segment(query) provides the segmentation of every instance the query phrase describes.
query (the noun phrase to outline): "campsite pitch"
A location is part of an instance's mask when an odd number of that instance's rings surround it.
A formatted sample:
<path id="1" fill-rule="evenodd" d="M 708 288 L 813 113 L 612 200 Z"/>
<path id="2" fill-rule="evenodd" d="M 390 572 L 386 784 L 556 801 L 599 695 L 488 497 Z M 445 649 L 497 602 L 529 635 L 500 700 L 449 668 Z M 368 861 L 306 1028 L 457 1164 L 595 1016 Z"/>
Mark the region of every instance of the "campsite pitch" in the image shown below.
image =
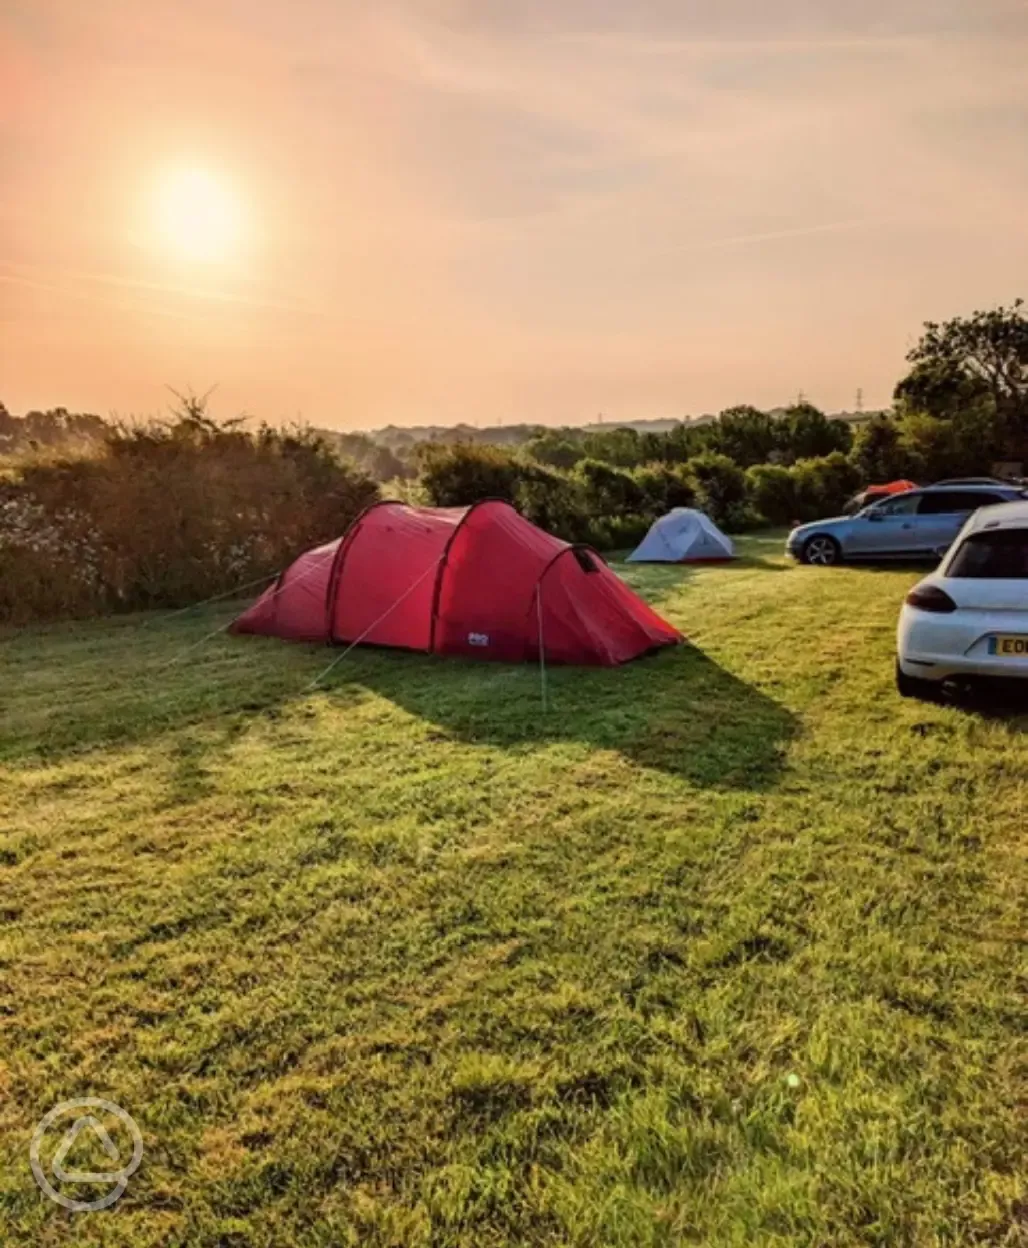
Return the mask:
<path id="1" fill-rule="evenodd" d="M 308 688 L 333 651 L 222 635 L 196 646 L 238 608 L 60 625 L 3 636 L 0 662 L 0 1244 L 138 1248 L 367 1245 L 1018 1245 L 1026 1236 L 1023 926 L 1027 716 L 904 703 L 891 690 L 897 608 L 917 571 L 795 568 L 780 558 L 780 537 L 742 540 L 738 562 L 718 568 L 633 567 L 625 577 L 693 643 L 616 669 L 551 668 L 545 717 L 535 668 L 355 649 L 316 692 Z M 41 1194 L 29 1164 L 34 1127 L 57 1103 L 90 1096 L 113 1100 L 139 1125 L 145 1152 L 118 1203 L 98 1213 L 68 1213 Z"/>

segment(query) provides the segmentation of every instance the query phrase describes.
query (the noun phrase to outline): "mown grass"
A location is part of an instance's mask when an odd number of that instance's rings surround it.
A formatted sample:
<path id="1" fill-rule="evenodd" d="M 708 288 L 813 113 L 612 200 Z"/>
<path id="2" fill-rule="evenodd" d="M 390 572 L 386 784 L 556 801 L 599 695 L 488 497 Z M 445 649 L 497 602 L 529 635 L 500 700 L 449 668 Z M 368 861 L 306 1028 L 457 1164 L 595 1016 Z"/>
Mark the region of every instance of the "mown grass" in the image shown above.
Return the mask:
<path id="1" fill-rule="evenodd" d="M 713 570 L 635 569 L 628 574 L 693 643 L 616 671 L 550 670 L 548 715 L 541 714 L 537 671 L 355 650 L 314 691 L 308 687 L 335 652 L 223 635 L 187 650 L 231 615 L 230 609 L 59 626 L 8 635 L 0 649 L 0 1243 L 100 1245 L 831 1245 L 1024 1244 L 1028 1222 L 1023 1054 L 1026 716 L 902 703 L 891 690 L 896 607 L 916 572 L 787 567 L 777 539 L 752 538 L 745 563 Z M 28 1143 L 36 1122 L 59 1099 L 109 1096 L 139 1121 L 147 1152 L 123 1199 L 107 1212 L 69 1215 L 44 1199 L 29 1173 Z"/>

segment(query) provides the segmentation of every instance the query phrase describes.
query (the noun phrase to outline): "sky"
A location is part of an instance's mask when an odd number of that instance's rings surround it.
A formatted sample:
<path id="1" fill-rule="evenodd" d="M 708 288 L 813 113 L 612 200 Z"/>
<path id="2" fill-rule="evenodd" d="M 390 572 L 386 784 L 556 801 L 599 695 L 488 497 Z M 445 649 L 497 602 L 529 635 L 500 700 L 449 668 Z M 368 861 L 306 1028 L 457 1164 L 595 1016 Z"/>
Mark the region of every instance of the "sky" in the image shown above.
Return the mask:
<path id="1" fill-rule="evenodd" d="M 58 405 L 120 416 L 160 414 L 174 389 L 215 390 L 213 412 L 345 429 L 428 423 L 560 423 L 696 415 L 745 401 L 769 408 L 803 394 L 827 410 L 886 404 L 921 324 L 1028 294 L 1028 0 L 261 0 L 0 0 L 0 398 L 12 412 Z"/>

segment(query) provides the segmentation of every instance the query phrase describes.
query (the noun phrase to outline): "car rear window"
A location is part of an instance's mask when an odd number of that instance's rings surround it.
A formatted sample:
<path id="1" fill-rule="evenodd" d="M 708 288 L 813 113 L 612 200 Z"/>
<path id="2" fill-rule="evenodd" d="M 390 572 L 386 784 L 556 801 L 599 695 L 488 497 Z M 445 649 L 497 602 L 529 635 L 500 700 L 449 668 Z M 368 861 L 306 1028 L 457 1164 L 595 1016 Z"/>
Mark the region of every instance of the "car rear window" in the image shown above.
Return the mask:
<path id="1" fill-rule="evenodd" d="M 960 578 L 1004 579 L 1028 579 L 1028 529 L 1002 529 L 991 532 L 980 532 L 970 535 L 960 546 L 946 572 L 947 577 Z"/>

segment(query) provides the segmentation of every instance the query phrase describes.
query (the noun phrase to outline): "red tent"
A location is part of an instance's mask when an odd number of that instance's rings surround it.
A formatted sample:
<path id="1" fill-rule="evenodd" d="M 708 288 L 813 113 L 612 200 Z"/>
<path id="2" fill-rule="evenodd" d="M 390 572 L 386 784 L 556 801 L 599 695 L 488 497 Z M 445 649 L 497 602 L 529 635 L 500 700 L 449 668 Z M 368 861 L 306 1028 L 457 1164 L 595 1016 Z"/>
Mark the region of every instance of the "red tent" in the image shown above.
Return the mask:
<path id="1" fill-rule="evenodd" d="M 396 502 L 376 503 L 359 516 L 342 538 L 301 555 L 232 626 L 232 632 L 265 634 L 301 641 L 376 644 L 441 654 L 521 661 L 543 656 L 549 662 L 616 665 L 683 638 L 623 583 L 591 548 L 566 543 L 532 525 L 507 503 L 488 500 L 460 509 L 419 508 Z"/>
<path id="2" fill-rule="evenodd" d="M 864 492 L 865 498 L 874 498 L 888 496 L 918 488 L 915 482 L 905 479 L 898 479 L 886 484 L 869 486 Z"/>

